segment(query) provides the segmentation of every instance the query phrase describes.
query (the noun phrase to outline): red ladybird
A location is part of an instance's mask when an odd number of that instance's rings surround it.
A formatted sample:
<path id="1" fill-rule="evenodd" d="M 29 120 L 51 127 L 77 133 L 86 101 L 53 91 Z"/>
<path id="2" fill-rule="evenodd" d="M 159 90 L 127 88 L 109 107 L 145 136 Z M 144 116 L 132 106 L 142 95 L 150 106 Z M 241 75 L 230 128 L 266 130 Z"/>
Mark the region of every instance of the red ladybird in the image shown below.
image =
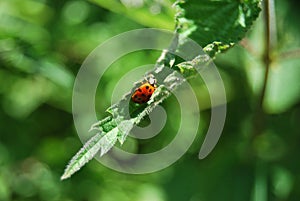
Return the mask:
<path id="1" fill-rule="evenodd" d="M 156 84 L 155 86 L 156 80 L 156 79 L 152 77 L 150 77 L 148 81 L 140 86 L 140 87 L 136 89 L 131 98 L 133 102 L 138 103 L 140 104 L 145 103 L 149 101 L 153 93 L 156 89 Z"/>

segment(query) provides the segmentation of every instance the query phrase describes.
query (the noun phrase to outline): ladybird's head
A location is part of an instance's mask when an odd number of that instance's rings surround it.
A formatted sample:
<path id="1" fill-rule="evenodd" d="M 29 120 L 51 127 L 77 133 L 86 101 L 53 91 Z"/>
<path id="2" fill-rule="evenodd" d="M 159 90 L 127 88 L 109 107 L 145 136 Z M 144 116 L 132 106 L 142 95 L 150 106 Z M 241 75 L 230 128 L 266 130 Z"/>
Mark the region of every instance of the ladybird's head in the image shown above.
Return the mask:
<path id="1" fill-rule="evenodd" d="M 151 74 L 148 79 L 148 83 L 153 86 L 155 85 L 157 81 L 154 76 L 154 75 Z"/>

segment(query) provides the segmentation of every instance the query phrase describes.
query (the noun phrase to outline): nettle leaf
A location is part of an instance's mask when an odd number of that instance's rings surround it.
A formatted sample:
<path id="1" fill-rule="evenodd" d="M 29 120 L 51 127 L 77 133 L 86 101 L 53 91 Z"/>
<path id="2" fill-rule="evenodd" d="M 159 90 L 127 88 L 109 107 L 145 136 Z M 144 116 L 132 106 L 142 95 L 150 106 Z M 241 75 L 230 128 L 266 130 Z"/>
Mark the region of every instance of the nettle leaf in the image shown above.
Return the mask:
<path id="1" fill-rule="evenodd" d="M 111 149 L 111 148 L 115 143 L 117 139 L 118 130 L 116 128 L 117 125 L 111 116 L 110 116 L 92 125 L 92 126 L 90 130 L 98 130 L 99 132 L 87 141 L 85 144 L 76 154 L 71 160 L 67 166 L 65 170 L 63 175 L 61 176 L 61 180 L 69 178 L 70 176 L 76 172 L 83 166 L 88 162 L 100 151 L 101 156 Z"/>
<path id="2" fill-rule="evenodd" d="M 258 16 L 261 9 L 259 6 L 260 0 L 240 0 L 242 1 L 234 0 L 189 0 L 185 1 L 181 1 L 177 4 L 179 8 L 179 12 L 177 16 L 177 22 L 178 32 L 186 35 L 204 47 L 205 52 L 212 56 L 229 48 L 244 37 L 246 33 L 251 27 L 251 26 Z"/>
<path id="3" fill-rule="evenodd" d="M 61 180 L 69 178 L 70 176 L 76 172 L 96 155 L 100 149 L 102 143 L 99 143 L 102 138 L 105 134 L 106 133 L 97 133 L 97 134 L 87 141 L 85 145 L 81 148 L 71 160 L 67 166 L 65 170 L 63 175 L 61 176 Z"/>
<path id="4" fill-rule="evenodd" d="M 209 57 L 204 55 L 198 56 L 193 60 L 188 62 L 184 62 L 173 67 L 174 71 L 164 64 L 166 59 L 170 61 L 173 59 L 170 55 L 163 53 L 164 59 L 158 62 L 155 69 L 149 72 L 157 78 L 159 87 L 155 91 L 148 102 L 146 104 L 140 105 L 134 103 L 130 101 L 132 92 L 137 87 L 135 87 L 118 102 L 117 104 L 113 105 L 107 110 L 111 115 L 93 125 L 90 130 L 97 130 L 96 135 L 86 142 L 84 146 L 80 150 L 71 160 L 66 168 L 64 173 L 61 178 L 62 180 L 68 178 L 82 167 L 94 157 L 98 152 L 101 156 L 108 152 L 118 140 L 122 145 L 133 126 L 139 124 L 143 118 L 144 118 L 158 105 L 171 95 L 174 90 L 188 79 L 198 75 L 197 70 L 195 69 L 203 67 L 210 62 Z M 141 82 L 137 82 L 136 85 L 140 83 Z"/>
<path id="5" fill-rule="evenodd" d="M 140 84 L 142 80 L 135 83 L 133 88 L 116 104 L 106 110 L 111 115 L 91 126 L 91 130 L 97 130 L 96 135 L 86 142 L 84 146 L 79 151 L 71 160 L 60 179 L 65 179 L 69 177 L 77 171 L 89 161 L 98 153 L 101 156 L 109 151 L 114 145 L 118 141 L 123 144 L 134 125 L 138 125 L 153 109 L 171 95 L 174 90 L 188 79 L 192 78 L 198 75 L 198 71 L 202 68 L 210 65 L 211 57 L 229 48 L 242 38 L 258 15 L 260 10 L 258 6 L 258 0 L 245 0 L 241 3 L 236 0 L 221 0 L 217 1 L 209 0 L 191 0 L 185 3 L 181 2 L 177 4 L 179 11 L 176 17 L 176 33 L 179 33 L 174 38 L 168 50 L 163 51 L 155 66 L 154 70 L 145 75 L 146 78 L 153 74 L 157 81 L 158 87 L 155 91 L 147 103 L 141 105 L 131 102 L 131 95 Z M 192 43 L 187 42 L 189 36 L 202 46 L 205 46 L 204 51 L 209 55 L 203 55 L 199 52 L 200 55 L 190 55 L 190 61 L 184 62 L 174 65 L 175 56 L 169 52 L 175 52 L 179 53 L 181 49 L 191 47 Z"/>

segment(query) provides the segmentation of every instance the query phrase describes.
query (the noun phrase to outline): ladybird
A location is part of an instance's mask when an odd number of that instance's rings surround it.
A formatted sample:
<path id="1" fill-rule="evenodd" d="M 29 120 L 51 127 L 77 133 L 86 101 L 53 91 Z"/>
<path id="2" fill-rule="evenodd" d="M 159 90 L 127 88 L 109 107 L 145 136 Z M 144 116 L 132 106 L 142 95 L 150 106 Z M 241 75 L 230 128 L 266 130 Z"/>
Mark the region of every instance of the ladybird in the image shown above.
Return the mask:
<path id="1" fill-rule="evenodd" d="M 136 89 L 131 98 L 132 98 L 132 101 L 139 104 L 145 103 L 149 101 L 153 93 L 156 89 L 156 84 L 155 86 L 156 80 L 156 79 L 152 77 L 151 76 L 147 82 L 142 84 L 140 87 Z"/>

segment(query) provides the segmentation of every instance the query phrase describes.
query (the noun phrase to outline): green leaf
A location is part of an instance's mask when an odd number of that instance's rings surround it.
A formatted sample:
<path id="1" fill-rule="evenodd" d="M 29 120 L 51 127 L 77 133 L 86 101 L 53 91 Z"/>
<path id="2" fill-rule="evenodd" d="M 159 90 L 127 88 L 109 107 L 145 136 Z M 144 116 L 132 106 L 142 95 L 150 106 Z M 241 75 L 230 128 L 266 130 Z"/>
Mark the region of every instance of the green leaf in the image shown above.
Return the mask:
<path id="1" fill-rule="evenodd" d="M 63 175 L 61 176 L 61 180 L 67 179 L 68 178 L 73 174 L 76 172 L 96 155 L 96 153 L 100 150 L 101 146 L 100 142 L 101 138 L 106 134 L 103 132 L 101 133 L 99 132 L 89 140 L 86 143 L 76 154 L 71 160 L 67 166 L 65 170 Z"/>
<path id="2" fill-rule="evenodd" d="M 67 167 L 61 179 L 68 178 L 77 171 L 90 160 L 100 151 L 100 157 L 110 150 L 118 140 L 122 144 L 123 144 L 134 125 L 138 125 L 153 109 L 171 95 L 174 90 L 188 79 L 195 77 L 200 69 L 209 65 L 212 60 L 208 55 L 193 55 L 191 61 L 183 62 L 173 66 L 175 57 L 168 52 L 180 52 L 180 49 L 190 45 L 186 37 L 190 36 L 201 45 L 206 46 L 203 50 L 212 56 L 229 48 L 236 42 L 241 39 L 259 13 L 258 1 L 245 1 L 241 4 L 236 1 L 213 1 L 205 0 L 200 1 L 192 0 L 186 3 L 179 3 L 180 11 L 177 17 L 177 26 L 176 30 L 179 34 L 173 40 L 168 50 L 163 51 L 155 66 L 154 70 L 145 75 L 146 79 L 152 74 L 157 80 L 158 87 L 153 94 L 147 103 L 139 105 L 131 101 L 131 95 L 140 84 L 141 80 L 135 83 L 135 86 L 116 104 L 106 110 L 112 115 L 93 125 L 91 129 L 99 132 L 87 142 L 84 146 L 73 158 Z"/>
<path id="3" fill-rule="evenodd" d="M 80 150 L 71 160 L 64 173 L 61 178 L 62 180 L 68 178 L 82 167 L 96 155 L 100 150 L 100 156 L 108 152 L 118 140 L 122 145 L 134 125 L 139 124 L 143 118 L 144 118 L 158 105 L 171 95 L 174 90 L 188 79 L 193 77 L 198 74 L 196 69 L 205 66 L 211 61 L 208 56 L 198 56 L 193 60 L 188 62 L 184 62 L 173 67 L 176 70 L 170 70 L 170 66 L 165 66 L 166 60 L 171 60 L 173 59 L 170 54 L 163 52 L 163 58 L 159 59 L 155 69 L 151 72 L 158 80 L 159 87 L 155 91 L 148 102 L 145 104 L 139 105 L 130 101 L 132 92 L 137 87 L 135 87 L 127 94 L 118 103 L 113 105 L 107 110 L 111 115 L 98 122 L 93 125 L 90 130 L 96 130 L 99 132 L 89 140 L 86 143 Z M 136 85 L 140 83 L 141 82 L 137 82 Z M 127 109 L 129 104 L 129 111 Z"/>
<path id="4" fill-rule="evenodd" d="M 179 7 L 179 13 L 177 17 L 177 26 L 178 32 L 186 35 L 200 44 L 209 55 L 212 56 L 229 48 L 235 43 L 242 39 L 250 28 L 253 22 L 258 16 L 260 11 L 259 0 L 246 0 L 242 1 L 232 0 L 188 0 L 185 2 L 182 1 L 177 4 Z"/>
<path id="5" fill-rule="evenodd" d="M 105 0 L 88 0 L 94 3 L 113 12 L 121 14 L 131 19 L 132 20 L 145 26 L 152 27 L 161 28 L 171 30 L 174 28 L 174 21 L 173 19 L 174 11 L 171 6 L 171 2 L 166 1 L 164 2 L 154 1 L 150 1 L 147 3 L 142 1 L 141 5 L 137 2 L 132 1 L 132 5 L 126 5 L 126 2 L 122 2 L 113 0 L 109 1 Z M 155 6 L 160 8 L 164 12 L 155 13 L 151 12 L 151 6 Z"/>
<path id="6" fill-rule="evenodd" d="M 112 147 L 115 143 L 117 139 L 118 131 L 117 126 L 115 122 L 112 118 L 113 117 L 109 116 L 98 122 L 93 125 L 92 126 L 90 130 L 98 130 L 98 131 L 93 137 L 88 140 L 85 144 L 76 154 L 71 160 L 67 166 L 65 170 L 63 175 L 61 176 L 61 180 L 69 178 L 70 176 L 79 170 L 88 162 L 100 151 L 100 156 L 101 156 L 108 152 Z"/>
<path id="7" fill-rule="evenodd" d="M 200 55 L 196 57 L 191 61 L 183 62 L 175 66 L 186 79 L 189 79 L 194 77 L 198 75 L 198 70 L 204 69 L 202 68 L 208 66 L 209 66 L 210 62 L 212 61 L 208 55 Z"/>

